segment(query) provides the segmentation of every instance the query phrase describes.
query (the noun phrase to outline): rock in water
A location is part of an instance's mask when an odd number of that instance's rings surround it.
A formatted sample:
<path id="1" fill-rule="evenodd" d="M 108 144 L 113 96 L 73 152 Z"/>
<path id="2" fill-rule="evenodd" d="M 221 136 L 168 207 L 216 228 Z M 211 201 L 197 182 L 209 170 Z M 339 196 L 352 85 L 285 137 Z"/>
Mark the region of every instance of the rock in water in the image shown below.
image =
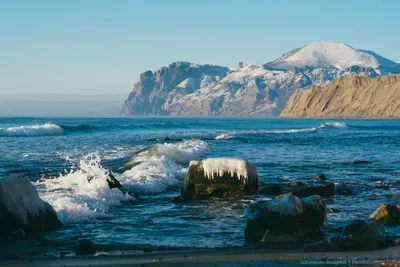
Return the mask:
<path id="1" fill-rule="evenodd" d="M 269 229 L 265 232 L 265 233 L 263 237 L 260 242 L 262 243 L 271 244 L 287 244 L 296 243 L 297 241 L 296 237 L 293 236 L 288 234 L 278 232 L 274 232 Z"/>
<path id="2" fill-rule="evenodd" d="M 400 210 L 397 206 L 390 204 L 384 204 L 379 207 L 371 214 L 370 218 L 376 221 L 379 221 L 389 226 L 391 226 L 400 225 Z"/>
<path id="3" fill-rule="evenodd" d="M 372 250 L 382 248 L 386 246 L 387 241 L 385 235 L 385 230 L 379 222 L 366 223 L 365 221 L 356 221 L 349 224 L 344 227 L 342 232 L 342 236 L 332 238 L 331 241 L 332 244 L 337 247 L 341 250 Z"/>
<path id="4" fill-rule="evenodd" d="M 326 207 L 321 197 L 317 195 L 302 199 L 292 195 L 281 198 L 268 200 L 260 200 L 252 203 L 245 209 L 245 216 L 247 219 L 245 231 L 245 235 L 246 239 L 257 242 L 261 240 L 268 229 L 274 232 L 278 232 L 296 237 L 303 237 L 316 232 L 319 232 L 322 228 L 327 216 Z"/>
<path id="5" fill-rule="evenodd" d="M 258 176 L 256 167 L 247 161 L 242 159 L 228 158 L 211 158 L 201 161 L 191 161 L 190 164 L 187 176 L 183 182 L 180 196 L 174 199 L 175 201 L 184 200 L 204 199 L 214 197 L 240 197 L 257 193 L 258 185 Z"/>
<path id="6" fill-rule="evenodd" d="M 0 179 L 0 234 L 8 234 L 20 229 L 26 232 L 33 232 L 49 230 L 54 230 L 62 225 L 58 219 L 57 214 L 50 204 L 40 199 L 36 189 L 29 180 L 20 176 L 11 176 Z"/>
<path id="7" fill-rule="evenodd" d="M 96 244 L 91 241 L 87 239 L 82 239 L 81 241 L 80 239 L 78 246 L 77 244 L 76 253 L 78 255 L 86 255 L 95 254 L 96 252 Z"/>
<path id="8" fill-rule="evenodd" d="M 326 175 L 323 173 L 318 174 L 316 176 L 316 180 L 327 180 Z"/>

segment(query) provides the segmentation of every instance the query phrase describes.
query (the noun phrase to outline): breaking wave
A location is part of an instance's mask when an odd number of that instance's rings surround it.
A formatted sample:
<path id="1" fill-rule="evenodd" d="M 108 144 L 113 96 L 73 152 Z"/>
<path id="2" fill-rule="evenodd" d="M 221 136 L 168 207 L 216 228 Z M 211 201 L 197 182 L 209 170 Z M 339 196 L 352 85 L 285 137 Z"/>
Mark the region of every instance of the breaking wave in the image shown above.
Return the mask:
<path id="1" fill-rule="evenodd" d="M 196 139 L 170 144 L 157 144 L 143 150 L 132 157 L 126 166 L 126 170 L 116 178 L 129 190 L 141 194 L 154 194 L 166 191 L 171 186 L 179 185 L 186 174 L 187 170 L 186 165 L 192 160 L 198 160 L 209 151 L 208 145 L 203 141 Z"/>
<path id="2" fill-rule="evenodd" d="M 345 123 L 341 122 L 326 122 L 318 126 L 318 128 L 329 128 L 338 129 L 340 130 L 347 129 L 347 125 Z"/>
<path id="3" fill-rule="evenodd" d="M 47 123 L 39 125 L 39 124 L 27 126 L 20 126 L 4 128 L 0 128 L 0 136 L 35 136 L 54 135 L 63 134 L 64 132 L 63 128 L 58 125 L 50 123 Z"/>
<path id="4" fill-rule="evenodd" d="M 233 137 L 231 135 L 227 134 L 221 134 L 217 136 L 216 135 L 215 140 L 219 140 L 232 139 Z"/>
<path id="5" fill-rule="evenodd" d="M 63 223 L 87 222 L 94 218 L 106 216 L 111 206 L 121 204 L 125 201 L 135 200 L 130 194 L 125 194 L 117 188 L 110 189 L 107 180 L 110 172 L 102 166 L 100 157 L 96 154 L 89 154 L 82 159 L 77 168 L 56 177 L 44 178 L 35 183 L 41 198 L 51 204 L 57 212 L 60 219 Z M 113 174 L 127 192 L 141 194 L 154 194 L 167 191 L 172 186 L 179 186 L 187 172 L 187 166 L 190 161 L 199 159 L 209 151 L 208 145 L 200 140 L 189 140 L 173 144 L 158 144 L 145 148 L 134 155 L 125 166 L 125 171 Z"/>
<path id="6" fill-rule="evenodd" d="M 72 170 L 67 174 L 52 178 L 39 180 L 36 184 L 41 198 L 50 203 L 57 212 L 60 220 L 64 223 L 70 223 L 90 221 L 92 218 L 106 216 L 107 212 L 112 205 L 119 205 L 123 201 L 135 200 L 132 196 L 122 193 L 118 188 L 110 189 L 107 182 L 108 175 L 108 171 L 101 166 L 99 156 L 95 154 L 90 154 L 80 161 L 78 170 Z"/>

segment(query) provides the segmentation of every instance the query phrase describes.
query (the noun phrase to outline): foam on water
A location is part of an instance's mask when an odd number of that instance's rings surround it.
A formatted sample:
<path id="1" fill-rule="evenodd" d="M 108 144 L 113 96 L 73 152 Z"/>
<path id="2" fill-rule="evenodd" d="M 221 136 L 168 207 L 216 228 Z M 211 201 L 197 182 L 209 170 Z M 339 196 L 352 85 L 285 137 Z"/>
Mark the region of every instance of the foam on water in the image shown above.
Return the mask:
<path id="1" fill-rule="evenodd" d="M 0 128 L 0 136 L 33 136 L 54 135 L 63 134 L 64 130 L 58 125 L 50 123 L 46 123 L 39 125 L 39 124 L 27 126 L 20 126 L 4 128 Z"/>
<path id="2" fill-rule="evenodd" d="M 156 144 L 132 157 L 132 158 L 129 164 L 134 166 L 130 169 L 125 171 L 123 174 L 116 176 L 119 181 L 127 188 L 132 191 L 142 194 L 154 194 L 166 191 L 169 186 L 178 185 L 183 179 L 187 171 L 186 165 L 192 160 L 197 160 L 209 151 L 208 145 L 203 141 L 194 139 L 172 144 Z"/>
<path id="3" fill-rule="evenodd" d="M 329 128 L 338 129 L 340 130 L 347 129 L 347 125 L 345 123 L 341 122 L 326 122 L 318 126 L 318 128 Z"/>
<path id="4" fill-rule="evenodd" d="M 232 139 L 233 137 L 231 135 L 227 134 L 221 134 L 217 136 L 216 135 L 215 140 L 219 140 Z"/>
<path id="5" fill-rule="evenodd" d="M 118 188 L 110 189 L 107 182 L 108 172 L 101 166 L 99 156 L 95 154 L 91 154 L 80 161 L 79 169 L 70 171 L 67 175 L 63 175 L 48 179 L 42 179 L 35 183 L 41 198 L 50 203 L 57 212 L 60 220 L 64 223 L 71 223 L 89 221 L 94 218 L 104 216 L 112 205 L 119 205 L 123 201 L 134 200 L 133 196 L 125 195 Z"/>

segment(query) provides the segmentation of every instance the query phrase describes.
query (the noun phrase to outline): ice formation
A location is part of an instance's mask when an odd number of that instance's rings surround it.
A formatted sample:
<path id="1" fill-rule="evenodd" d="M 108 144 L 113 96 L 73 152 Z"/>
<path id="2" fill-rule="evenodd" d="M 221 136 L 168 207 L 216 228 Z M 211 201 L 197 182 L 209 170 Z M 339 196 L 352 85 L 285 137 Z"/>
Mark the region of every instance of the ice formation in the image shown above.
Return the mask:
<path id="1" fill-rule="evenodd" d="M 252 181 L 258 179 L 258 176 L 256 167 L 247 161 L 242 159 L 232 158 L 210 158 L 199 162 L 201 161 L 191 161 L 189 165 L 197 165 L 201 164 L 204 171 L 204 175 L 209 179 L 214 179 L 220 177 L 224 175 L 224 173 L 229 173 L 233 178 L 236 173 L 238 178 L 246 184 L 247 184 L 249 179 Z"/>

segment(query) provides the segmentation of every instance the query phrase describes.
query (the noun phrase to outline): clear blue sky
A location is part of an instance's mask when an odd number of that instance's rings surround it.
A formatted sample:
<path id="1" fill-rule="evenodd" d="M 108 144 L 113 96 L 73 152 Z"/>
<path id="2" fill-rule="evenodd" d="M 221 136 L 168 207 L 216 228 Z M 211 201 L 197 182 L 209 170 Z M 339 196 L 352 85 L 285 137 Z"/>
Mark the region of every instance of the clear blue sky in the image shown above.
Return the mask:
<path id="1" fill-rule="evenodd" d="M 241 61 L 248 63 L 265 63 L 275 59 L 283 53 L 313 41 L 323 41 L 344 42 L 356 48 L 368 49 L 392 60 L 400 60 L 400 1 L 336 0 L 279 0 L 274 1 L 264 0 L 180 0 L 123 1 L 81 0 L 46 1 L 38 0 L 0 0 L 0 95 L 19 94 L 127 94 L 142 72 L 148 69 L 155 70 L 174 61 L 183 60 L 198 63 L 207 63 L 232 66 Z"/>

